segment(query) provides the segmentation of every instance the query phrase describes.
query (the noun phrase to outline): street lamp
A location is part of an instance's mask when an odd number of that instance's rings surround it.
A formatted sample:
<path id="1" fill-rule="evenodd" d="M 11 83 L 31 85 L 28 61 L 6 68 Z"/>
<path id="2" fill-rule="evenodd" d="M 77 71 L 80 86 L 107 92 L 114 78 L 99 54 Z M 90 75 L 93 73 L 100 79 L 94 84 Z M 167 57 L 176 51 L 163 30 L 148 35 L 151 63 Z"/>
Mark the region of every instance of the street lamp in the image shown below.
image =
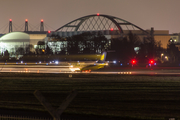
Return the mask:
<path id="1" fill-rule="evenodd" d="M 168 62 L 168 56 L 165 56 L 165 58 Z"/>
<path id="2" fill-rule="evenodd" d="M 162 52 L 161 57 L 161 61 L 162 59 L 162 58 L 164 55 Z"/>

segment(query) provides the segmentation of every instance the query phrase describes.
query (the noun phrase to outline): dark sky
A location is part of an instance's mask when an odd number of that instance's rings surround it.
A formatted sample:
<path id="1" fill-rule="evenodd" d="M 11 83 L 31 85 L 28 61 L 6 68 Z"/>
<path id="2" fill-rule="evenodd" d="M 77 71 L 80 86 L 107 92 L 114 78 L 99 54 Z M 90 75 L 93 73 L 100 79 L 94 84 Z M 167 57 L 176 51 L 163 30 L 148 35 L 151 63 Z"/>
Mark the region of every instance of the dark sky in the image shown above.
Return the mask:
<path id="1" fill-rule="evenodd" d="M 69 22 L 73 20 L 84 16 L 98 13 L 110 15 L 118 17 L 126 20 L 144 29 L 149 29 L 153 26 L 155 30 L 168 30 L 172 33 L 180 33 L 180 0 L 0 0 L 0 11 L 1 15 L 0 20 L 0 32 L 1 34 L 4 30 L 3 26 L 8 24 L 10 17 L 13 21 L 13 23 L 19 26 L 23 25 L 26 18 L 27 18 L 30 24 L 34 25 L 39 25 L 41 19 L 44 19 L 44 23 L 54 28 L 54 30 Z"/>

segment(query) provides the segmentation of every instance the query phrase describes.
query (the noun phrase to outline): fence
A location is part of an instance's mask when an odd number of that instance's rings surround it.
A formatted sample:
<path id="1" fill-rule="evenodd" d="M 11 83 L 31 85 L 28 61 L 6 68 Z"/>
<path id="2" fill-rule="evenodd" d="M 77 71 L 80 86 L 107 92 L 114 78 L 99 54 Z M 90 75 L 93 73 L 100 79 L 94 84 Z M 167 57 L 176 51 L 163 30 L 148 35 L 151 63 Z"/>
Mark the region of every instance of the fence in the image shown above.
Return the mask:
<path id="1" fill-rule="evenodd" d="M 50 118 L 46 118 L 34 117 L 20 116 L 4 115 L 0 115 L 0 120 L 76 120 L 74 119 L 73 119 L 69 118 L 71 119 L 67 118 L 57 119 Z"/>
<path id="2" fill-rule="evenodd" d="M 0 120 L 54 120 L 51 118 L 38 118 L 40 117 L 37 118 L 33 117 L 19 116 L 5 115 L 0 115 Z"/>

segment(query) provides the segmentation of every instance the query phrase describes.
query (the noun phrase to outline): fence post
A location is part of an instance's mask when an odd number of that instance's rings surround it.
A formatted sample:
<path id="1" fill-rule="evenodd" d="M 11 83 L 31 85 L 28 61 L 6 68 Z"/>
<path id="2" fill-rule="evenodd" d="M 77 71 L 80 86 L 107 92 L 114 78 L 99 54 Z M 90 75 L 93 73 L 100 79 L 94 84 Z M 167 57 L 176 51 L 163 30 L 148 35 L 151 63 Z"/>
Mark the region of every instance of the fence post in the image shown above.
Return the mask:
<path id="1" fill-rule="evenodd" d="M 40 102 L 47 110 L 51 115 L 53 118 L 53 120 L 61 120 L 60 117 L 61 115 L 68 106 L 73 99 L 74 99 L 77 94 L 77 91 L 75 90 L 73 90 L 70 94 L 63 102 L 57 110 L 54 109 L 51 105 L 44 97 L 41 93 L 40 91 L 36 90 L 34 93 L 34 94 L 36 97 Z"/>
<path id="2" fill-rule="evenodd" d="M 60 116 L 63 112 L 68 106 L 73 99 L 74 99 L 77 94 L 77 91 L 75 90 L 73 90 L 70 94 L 63 102 L 57 110 L 57 114 Z"/>
<path id="3" fill-rule="evenodd" d="M 54 119 L 55 120 L 60 118 L 56 113 L 56 112 L 51 105 L 44 97 L 41 93 L 40 91 L 36 90 L 34 93 L 34 94 L 36 97 L 40 102 L 46 109 L 51 115 Z"/>

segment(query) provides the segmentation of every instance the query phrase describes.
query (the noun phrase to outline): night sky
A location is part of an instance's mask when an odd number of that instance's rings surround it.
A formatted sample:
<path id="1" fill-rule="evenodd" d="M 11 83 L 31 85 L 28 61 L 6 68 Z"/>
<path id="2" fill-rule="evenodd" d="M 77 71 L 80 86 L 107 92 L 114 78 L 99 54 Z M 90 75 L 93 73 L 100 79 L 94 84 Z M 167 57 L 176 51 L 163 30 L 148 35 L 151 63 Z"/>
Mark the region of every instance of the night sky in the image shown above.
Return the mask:
<path id="1" fill-rule="evenodd" d="M 0 0 L 0 11 L 1 15 L 0 20 L 0 33 L 4 32 L 5 28 L 4 26 L 8 25 L 9 19 L 12 19 L 13 23 L 19 26 L 24 24 L 25 19 L 28 19 L 29 23 L 30 24 L 35 26 L 40 24 L 40 20 L 44 18 L 44 23 L 52 27 L 52 28 L 49 27 L 50 30 L 54 30 L 73 20 L 84 16 L 98 13 L 110 15 L 118 17 L 128 21 L 146 30 L 152 27 L 156 30 L 168 30 L 172 33 L 180 33 L 180 0 Z"/>

